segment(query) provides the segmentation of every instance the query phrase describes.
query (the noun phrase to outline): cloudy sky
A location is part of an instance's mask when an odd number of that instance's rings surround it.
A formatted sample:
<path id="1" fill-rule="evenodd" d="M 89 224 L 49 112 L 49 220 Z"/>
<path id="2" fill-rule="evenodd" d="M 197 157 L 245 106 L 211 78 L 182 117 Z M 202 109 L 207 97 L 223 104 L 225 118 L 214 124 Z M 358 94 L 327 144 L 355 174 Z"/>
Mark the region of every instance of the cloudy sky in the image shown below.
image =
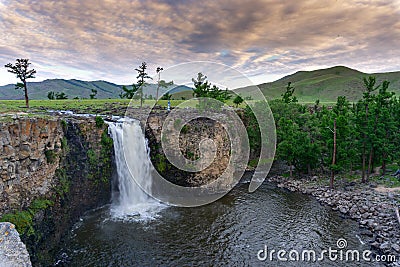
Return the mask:
<path id="1" fill-rule="evenodd" d="M 226 64 L 244 73 L 256 83 L 274 80 L 299 70 L 309 70 L 339 65 L 345 65 L 366 72 L 400 71 L 400 0 L 294 0 L 290 1 L 270 0 L 201 0 L 73 0 L 61 1 L 39 0 L 0 0 L 0 85 L 16 82 L 16 78 L 1 66 L 18 58 L 29 58 L 38 72 L 35 81 L 51 78 L 73 78 L 87 80 L 105 80 L 121 84 L 132 83 L 135 79 L 134 69 L 143 61 L 149 62 L 149 73 L 154 74 L 155 67 L 159 65 L 165 68 L 188 61 L 211 61 Z"/>

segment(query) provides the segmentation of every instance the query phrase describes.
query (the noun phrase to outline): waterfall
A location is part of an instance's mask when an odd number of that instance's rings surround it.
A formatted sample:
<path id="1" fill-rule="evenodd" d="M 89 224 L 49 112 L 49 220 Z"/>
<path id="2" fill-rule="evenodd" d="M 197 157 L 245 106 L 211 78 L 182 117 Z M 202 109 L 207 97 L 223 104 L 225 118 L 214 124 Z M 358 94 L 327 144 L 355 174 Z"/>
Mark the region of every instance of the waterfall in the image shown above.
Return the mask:
<path id="1" fill-rule="evenodd" d="M 148 195 L 145 191 L 150 192 L 152 184 L 152 165 L 150 160 L 148 144 L 141 127 L 139 121 L 131 119 L 121 119 L 116 122 L 112 122 L 108 123 L 109 127 L 109 133 L 113 139 L 115 155 L 115 160 L 117 172 L 117 179 L 118 189 L 114 191 L 112 197 L 111 214 L 112 218 L 126 220 L 146 220 L 155 218 L 164 205 L 160 203 Z M 127 166 L 126 158 L 130 158 L 129 167 Z M 136 183 L 139 182 L 142 188 Z"/>

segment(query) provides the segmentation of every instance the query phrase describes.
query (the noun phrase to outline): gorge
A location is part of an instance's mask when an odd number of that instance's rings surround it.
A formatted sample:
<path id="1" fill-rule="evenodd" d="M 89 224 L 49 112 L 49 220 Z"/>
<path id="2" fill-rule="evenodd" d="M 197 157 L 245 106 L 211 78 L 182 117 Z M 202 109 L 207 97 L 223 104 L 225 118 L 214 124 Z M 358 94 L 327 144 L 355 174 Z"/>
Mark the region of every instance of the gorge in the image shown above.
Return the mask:
<path id="1" fill-rule="evenodd" d="M 145 131 L 141 127 L 143 121 L 139 115 L 138 120 L 107 117 L 105 121 L 97 116 L 54 115 L 46 117 L 34 117 L 18 116 L 2 118 L 0 135 L 3 149 L 1 153 L 2 195 L 3 218 L 18 219 L 17 229 L 26 245 L 34 266 L 56 265 L 60 266 L 149 265 L 191 265 L 195 264 L 230 265 L 266 265 L 283 266 L 288 264 L 281 262 L 264 262 L 257 259 L 257 252 L 267 245 L 272 249 L 289 248 L 312 248 L 319 250 L 336 246 L 336 241 L 342 237 L 346 240 L 349 248 L 361 251 L 369 249 L 369 236 L 365 236 L 355 221 L 345 219 L 327 206 L 322 206 L 310 196 L 281 189 L 270 183 L 265 183 L 254 193 L 247 193 L 247 184 L 252 173 L 247 173 L 239 185 L 223 198 L 211 204 L 195 208 L 170 207 L 155 200 L 142 191 L 152 190 L 152 161 L 158 171 L 172 173 L 171 177 L 186 177 L 176 172 L 154 152 L 162 152 L 157 144 L 160 139 L 159 131 L 165 114 L 161 113 L 151 116 Z M 122 138 L 123 134 L 132 147 L 135 168 L 127 168 L 124 155 Z M 221 147 L 225 147 L 219 128 L 209 121 L 198 120 L 193 126 L 201 126 L 213 128 L 212 137 L 221 138 Z M 199 137 L 186 137 L 182 144 L 196 146 Z M 314 266 L 341 266 L 341 262 L 328 262 L 316 262 Z M 197 184 L 200 176 L 188 176 L 187 184 Z M 148 188 L 141 188 L 134 182 L 136 178 Z M 354 262 L 349 266 L 363 266 L 364 263 Z M 29 216 L 24 218 L 25 211 Z"/>

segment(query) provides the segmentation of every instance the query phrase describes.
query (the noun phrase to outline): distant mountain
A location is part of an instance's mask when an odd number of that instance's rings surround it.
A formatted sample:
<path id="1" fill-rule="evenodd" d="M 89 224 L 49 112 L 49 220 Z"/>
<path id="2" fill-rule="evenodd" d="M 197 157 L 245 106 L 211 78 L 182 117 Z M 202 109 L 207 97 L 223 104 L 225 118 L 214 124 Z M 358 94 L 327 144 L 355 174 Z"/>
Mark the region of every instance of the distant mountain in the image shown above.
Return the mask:
<path id="1" fill-rule="evenodd" d="M 29 82 L 28 85 L 29 95 L 30 99 L 47 99 L 47 95 L 49 91 L 60 92 L 64 92 L 70 100 L 75 97 L 84 98 L 89 98 L 92 89 L 97 89 L 97 99 L 119 98 L 119 95 L 122 91 L 122 85 L 119 85 L 105 81 L 84 81 L 72 79 L 73 80 L 55 79 L 50 79 L 40 82 Z M 15 90 L 15 85 L 11 84 L 10 85 L 0 86 L 0 100 L 10 99 L 15 100 L 20 99 L 24 99 L 23 90 Z M 172 88 L 171 93 L 176 93 L 187 90 L 191 90 L 188 86 L 174 85 L 169 88 L 160 88 L 160 95 L 164 92 Z M 148 84 L 144 90 L 144 96 L 151 96 L 156 97 L 156 91 L 157 85 L 153 84 Z"/>
<path id="2" fill-rule="evenodd" d="M 59 92 L 63 92 L 71 99 L 77 96 L 80 97 L 88 98 L 91 93 L 91 89 L 95 89 L 98 91 L 97 98 L 118 98 L 119 93 L 122 91 L 121 86 L 109 82 L 103 81 L 91 81 L 91 82 L 76 80 L 51 79 L 40 82 L 29 82 L 28 85 L 29 95 L 30 99 L 47 99 L 47 95 L 49 91 Z M 22 99 L 24 98 L 22 90 L 15 90 L 15 85 L 7 85 L 3 86 L 0 86 L 0 99 Z"/>
<path id="3" fill-rule="evenodd" d="M 286 87 L 289 81 L 295 88 L 295 95 L 300 101 L 307 102 L 313 102 L 317 99 L 324 101 L 336 101 L 338 96 L 343 95 L 353 101 L 360 99 L 364 90 L 363 78 L 373 74 L 379 83 L 387 79 L 390 83 L 389 90 L 395 92 L 400 96 L 400 72 L 377 73 L 371 74 L 364 73 L 344 66 L 337 66 L 330 68 L 311 71 L 300 71 L 282 78 L 274 82 L 260 84 L 259 87 L 268 99 L 280 98 Z M 63 92 L 71 99 L 77 96 L 81 98 L 89 98 L 92 88 L 98 91 L 97 98 L 101 99 L 114 98 L 119 98 L 119 95 L 122 91 L 122 85 L 119 85 L 104 81 L 89 81 L 53 79 L 40 82 L 29 82 L 28 86 L 30 99 L 47 99 L 48 91 Z M 173 88 L 170 92 L 174 99 L 189 99 L 192 95 L 192 88 L 181 85 L 174 85 L 169 88 L 160 88 L 160 95 Z M 0 99 L 23 99 L 23 94 L 22 90 L 15 90 L 13 85 L 8 85 L 4 86 L 0 86 Z M 157 84 L 148 84 L 144 90 L 144 96 L 156 96 Z"/>
<path id="4" fill-rule="evenodd" d="M 173 85 L 167 88 L 159 88 L 159 97 L 164 93 L 168 91 L 169 94 L 174 95 L 184 92 L 192 92 L 192 90 L 190 87 L 183 85 Z M 144 90 L 144 95 L 147 96 L 151 95 L 154 97 L 156 96 L 157 86 L 156 84 L 147 84 Z"/>
<path id="5" fill-rule="evenodd" d="M 288 83 L 291 82 L 295 89 L 295 94 L 298 99 L 302 101 L 310 101 L 314 102 L 317 98 L 323 101 L 336 101 L 337 97 L 343 95 L 353 101 L 360 99 L 364 90 L 363 78 L 371 75 L 376 77 L 379 84 L 384 80 L 390 81 L 389 90 L 396 92 L 396 95 L 400 95 L 400 72 L 378 73 L 371 74 L 363 73 L 347 67 L 340 66 L 312 71 L 300 71 L 282 78 L 274 82 L 261 84 L 259 86 L 266 97 L 270 99 L 276 98 L 280 98 Z"/>

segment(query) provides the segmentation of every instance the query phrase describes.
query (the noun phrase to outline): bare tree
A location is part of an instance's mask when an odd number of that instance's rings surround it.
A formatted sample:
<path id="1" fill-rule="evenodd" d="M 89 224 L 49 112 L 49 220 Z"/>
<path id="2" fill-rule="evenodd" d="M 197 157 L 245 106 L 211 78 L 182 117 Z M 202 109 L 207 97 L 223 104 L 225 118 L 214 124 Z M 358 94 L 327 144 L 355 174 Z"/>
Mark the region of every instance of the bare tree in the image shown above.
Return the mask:
<path id="1" fill-rule="evenodd" d="M 16 61 L 15 65 L 9 63 L 4 66 L 8 69 L 6 70 L 11 73 L 16 74 L 17 78 L 21 81 L 21 83 L 17 83 L 15 88 L 18 89 L 24 88 L 26 107 L 29 108 L 29 101 L 27 87 L 27 82 L 26 80 L 31 78 L 35 78 L 36 70 L 34 69 L 29 70 L 29 65 L 32 63 L 29 63 L 29 59 L 16 59 Z"/>
<path id="2" fill-rule="evenodd" d="M 336 117 L 334 120 L 333 141 L 333 149 L 332 162 L 332 166 L 330 182 L 330 187 L 332 190 L 334 186 L 335 172 L 336 156 L 337 150 L 337 134 L 336 121 Z"/>
<path id="3" fill-rule="evenodd" d="M 158 75 L 157 87 L 156 94 L 156 102 L 158 99 L 160 85 L 161 71 L 162 73 L 163 69 L 162 67 L 157 67 L 156 72 Z"/>

